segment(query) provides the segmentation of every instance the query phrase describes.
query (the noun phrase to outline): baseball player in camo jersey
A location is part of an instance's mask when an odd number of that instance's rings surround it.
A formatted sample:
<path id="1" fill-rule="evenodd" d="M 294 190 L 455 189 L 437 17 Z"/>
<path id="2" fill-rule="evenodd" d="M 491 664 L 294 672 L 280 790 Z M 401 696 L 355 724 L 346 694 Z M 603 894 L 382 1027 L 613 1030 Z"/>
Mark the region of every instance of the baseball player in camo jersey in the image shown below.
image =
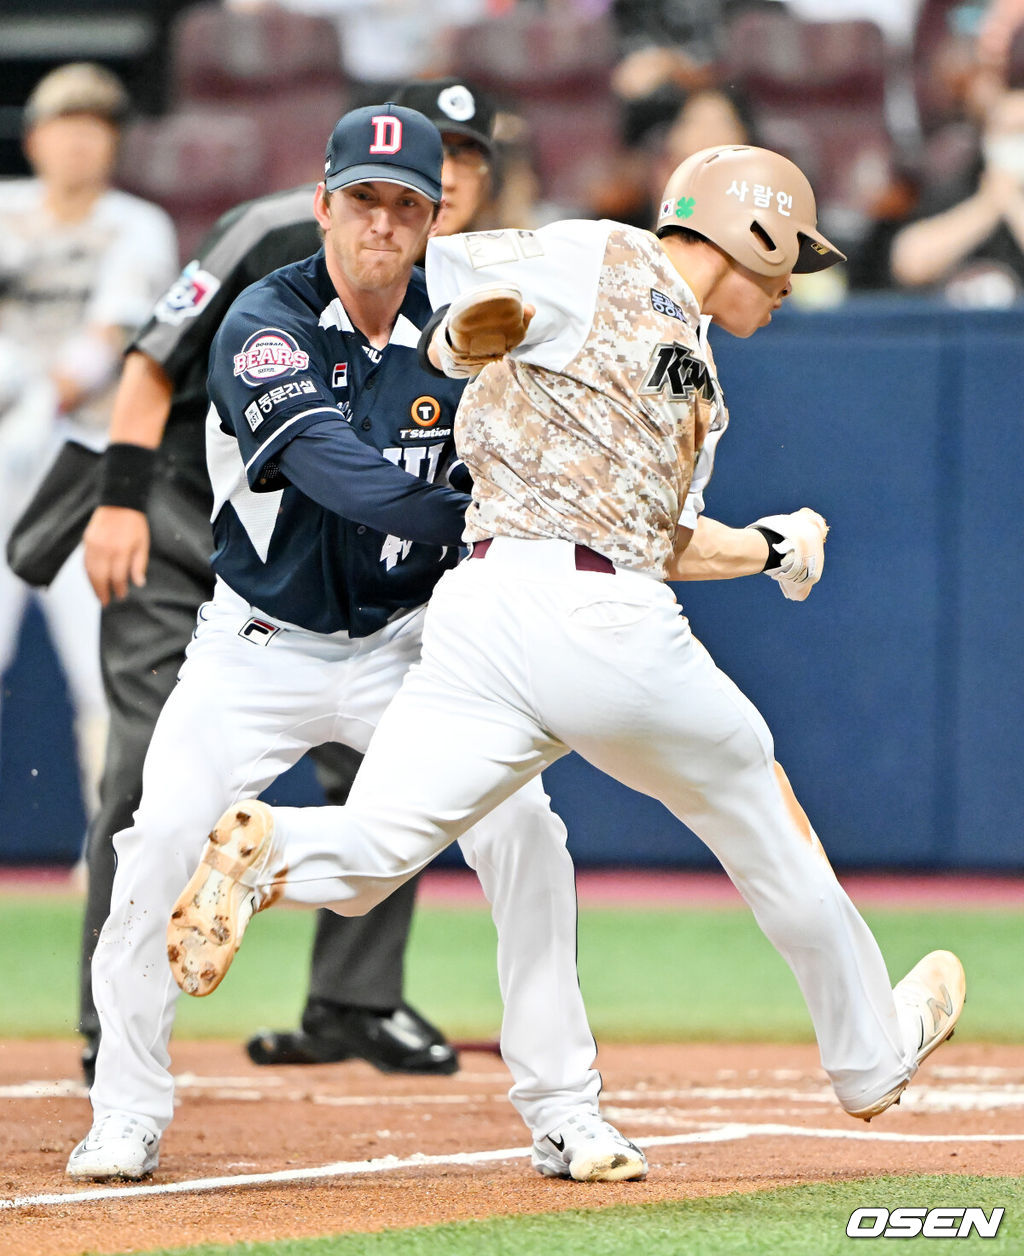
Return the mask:
<path id="1" fill-rule="evenodd" d="M 610 222 L 559 222 L 535 232 L 489 231 L 431 243 L 426 264 L 431 297 L 451 307 L 425 339 L 433 363 L 456 375 L 481 370 L 458 411 L 457 444 L 475 479 L 465 536 L 472 556 L 440 581 L 426 616 L 422 659 L 382 719 L 344 808 L 270 808 L 258 802 L 227 809 L 170 920 L 168 934 L 176 979 L 188 990 L 218 982 L 252 912 L 280 899 L 358 913 L 571 748 L 627 785 L 659 799 L 712 849 L 799 981 L 816 1032 L 823 1065 L 844 1110 L 867 1121 L 897 1101 L 923 1058 L 951 1034 L 964 1001 L 964 970 L 949 951 L 931 952 L 892 990 L 877 944 L 840 885 L 774 754 L 764 719 L 696 641 L 665 579 L 729 578 L 767 570 L 790 598 L 803 599 L 821 574 L 826 526 L 806 508 L 733 529 L 703 516 L 703 495 L 728 417 L 705 334 L 709 320 L 744 338 L 766 323 L 789 292 L 792 272 L 819 270 L 844 258 L 817 230 L 814 196 L 801 170 L 776 153 L 743 145 L 702 150 L 675 170 L 663 194 L 656 235 Z M 429 736 L 449 751 L 440 769 L 415 754 Z"/>
<path id="2" fill-rule="evenodd" d="M 93 991 L 102 1027 L 92 1100 L 94 1127 L 68 1159 L 72 1178 L 141 1178 L 157 1165 L 160 1137 L 173 1116 L 173 1086 L 167 1049 L 178 991 L 167 965 L 165 923 L 176 894 L 198 860 L 205 835 L 227 803 L 256 796 L 310 747 L 332 739 L 364 750 L 382 711 L 419 653 L 425 601 L 442 573 L 456 564 L 468 498 L 444 483 L 454 452 L 452 425 L 463 382 L 428 376 L 417 364 L 417 342 L 431 314 L 422 273 L 413 271 L 441 200 L 441 137 L 423 114 L 390 104 L 353 111 L 336 124 L 313 205 L 325 249 L 252 285 L 233 303 L 213 342 L 209 374 L 208 461 L 213 489 L 216 589 L 201 613 L 178 683 L 162 711 L 146 759 L 143 794 L 132 828 L 114 838 L 118 858 L 110 910 L 93 959 Z M 575 890 L 564 825 L 552 814 L 538 778 L 461 841 L 492 905 L 498 936 L 499 981 L 509 1013 L 501 1037 L 517 1107 L 538 1138 L 556 1127 L 579 1130 L 586 1144 L 556 1169 L 586 1180 L 644 1176 L 645 1156 L 598 1115 L 600 1081 L 575 969 Z M 429 736 L 415 754 L 443 773 L 449 755 L 445 742 Z"/>
<path id="3" fill-rule="evenodd" d="M 117 393 L 102 480 L 102 500 L 85 535 L 86 564 L 103 609 L 101 643 L 104 683 L 111 711 L 110 749 L 87 849 L 89 877 L 81 944 L 79 1030 L 84 1035 L 83 1072 L 92 1085 L 100 1028 L 92 996 L 91 961 L 100 930 L 109 912 L 114 866 L 113 835 L 130 826 L 141 796 L 143 761 L 157 718 L 172 688 L 194 629 L 197 609 L 213 593 L 211 497 L 205 454 L 206 379 L 210 345 L 225 312 L 242 290 L 278 267 L 309 257 L 321 244 L 313 211 L 314 183 L 240 205 L 221 218 L 131 345 Z M 404 1000 L 404 958 L 418 886 L 415 878 L 368 916 L 348 919 L 321 912 L 314 936 L 309 989 L 299 1029 L 257 1032 L 247 1043 L 248 1055 L 259 1064 L 308 1064 L 358 1057 L 388 1071 L 449 1074 L 458 1068 L 457 1054 L 441 1032 Z M 439 127 L 445 149 L 441 180 L 443 196 L 434 231 L 443 235 L 468 229 L 491 200 L 494 163 L 494 102 L 458 78 L 406 83 L 395 92 L 395 102 L 419 110 Z M 311 752 L 327 802 L 343 803 L 361 756 L 352 748 L 332 742 Z"/>

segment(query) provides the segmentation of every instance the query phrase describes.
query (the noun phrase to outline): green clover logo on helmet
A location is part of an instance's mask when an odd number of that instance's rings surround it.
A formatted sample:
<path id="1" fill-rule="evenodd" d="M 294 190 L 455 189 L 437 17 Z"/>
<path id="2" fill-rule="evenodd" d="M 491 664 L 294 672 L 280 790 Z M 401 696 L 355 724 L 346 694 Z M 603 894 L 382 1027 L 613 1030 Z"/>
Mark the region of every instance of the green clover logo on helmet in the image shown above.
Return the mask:
<path id="1" fill-rule="evenodd" d="M 692 197 L 681 197 L 677 199 L 675 211 L 675 217 L 682 219 L 689 218 L 693 214 L 695 206 L 695 199 Z"/>

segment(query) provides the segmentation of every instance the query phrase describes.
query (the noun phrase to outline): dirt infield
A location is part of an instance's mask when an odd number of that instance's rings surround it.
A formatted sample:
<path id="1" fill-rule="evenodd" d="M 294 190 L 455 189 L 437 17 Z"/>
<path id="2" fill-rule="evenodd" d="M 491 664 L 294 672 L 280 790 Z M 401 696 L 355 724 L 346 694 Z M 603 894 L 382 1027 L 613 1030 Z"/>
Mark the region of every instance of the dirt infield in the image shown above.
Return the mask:
<path id="1" fill-rule="evenodd" d="M 0 1042 L 0 1250 L 24 1256 L 74 1256 L 211 1242 L 233 1242 L 407 1226 L 447 1220 L 687 1198 L 886 1173 L 1017 1174 L 1024 1154 L 1024 1048 L 950 1044 L 926 1064 L 901 1106 L 866 1127 L 839 1112 L 811 1046 L 610 1046 L 601 1051 L 605 1113 L 647 1149 L 652 1171 L 646 1183 L 584 1184 L 540 1179 L 529 1169 L 527 1137 L 505 1095 L 510 1080 L 500 1059 L 483 1052 L 464 1052 L 461 1073 L 437 1080 L 382 1075 L 360 1062 L 310 1068 L 261 1069 L 251 1065 L 236 1044 L 182 1043 L 174 1052 L 180 1103 L 177 1119 L 163 1139 L 160 1167 L 150 1182 L 135 1186 L 74 1185 L 62 1175 L 67 1154 L 89 1125 L 88 1101 L 77 1079 L 75 1045 L 69 1042 Z"/>

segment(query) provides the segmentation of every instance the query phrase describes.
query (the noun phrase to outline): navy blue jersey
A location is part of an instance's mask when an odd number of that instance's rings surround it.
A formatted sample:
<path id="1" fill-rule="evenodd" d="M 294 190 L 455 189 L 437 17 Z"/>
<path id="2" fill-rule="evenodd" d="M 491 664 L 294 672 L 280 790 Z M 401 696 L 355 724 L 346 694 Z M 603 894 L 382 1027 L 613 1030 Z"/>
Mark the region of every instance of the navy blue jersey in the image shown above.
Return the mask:
<path id="1" fill-rule="evenodd" d="M 431 314 L 422 271 L 415 269 L 387 346 L 376 350 L 352 324 L 330 280 L 323 252 L 277 270 L 246 289 L 232 304 L 212 344 L 208 388 L 212 405 L 207 424 L 207 453 L 214 498 L 214 570 L 237 592 L 270 616 L 325 634 L 343 629 L 358 637 L 375 632 L 398 610 L 425 603 L 442 572 L 456 563 L 468 497 L 444 484 L 444 474 L 454 455 L 452 421 L 465 383 L 426 375 L 417 360 L 418 333 Z"/>

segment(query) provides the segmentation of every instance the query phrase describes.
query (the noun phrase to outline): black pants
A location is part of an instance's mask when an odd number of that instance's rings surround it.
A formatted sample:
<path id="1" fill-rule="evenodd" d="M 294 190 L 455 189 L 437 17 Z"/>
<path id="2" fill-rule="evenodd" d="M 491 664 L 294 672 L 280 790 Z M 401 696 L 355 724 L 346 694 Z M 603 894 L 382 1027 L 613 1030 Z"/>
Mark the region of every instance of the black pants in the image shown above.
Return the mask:
<path id="1" fill-rule="evenodd" d="M 197 608 L 212 595 L 210 505 L 207 494 L 194 489 L 161 459 L 148 508 L 151 542 L 146 584 L 104 610 L 101 623 L 101 659 L 104 687 L 110 710 L 110 729 L 98 811 L 90 828 L 87 846 L 88 887 L 81 945 L 79 1031 L 95 1035 L 100 1026 L 92 997 L 91 962 L 99 932 L 108 915 L 115 864 L 112 836 L 130 826 L 142 792 L 143 763 L 157 718 L 174 685 L 195 625 Z M 365 916 L 348 918 L 320 910 L 313 948 L 308 998 L 383 1010 L 392 1009 L 402 1001 L 405 951 L 416 893 L 416 877 Z M 319 780 L 331 805 L 343 804 L 362 755 L 348 747 L 334 744 L 312 751 Z"/>

